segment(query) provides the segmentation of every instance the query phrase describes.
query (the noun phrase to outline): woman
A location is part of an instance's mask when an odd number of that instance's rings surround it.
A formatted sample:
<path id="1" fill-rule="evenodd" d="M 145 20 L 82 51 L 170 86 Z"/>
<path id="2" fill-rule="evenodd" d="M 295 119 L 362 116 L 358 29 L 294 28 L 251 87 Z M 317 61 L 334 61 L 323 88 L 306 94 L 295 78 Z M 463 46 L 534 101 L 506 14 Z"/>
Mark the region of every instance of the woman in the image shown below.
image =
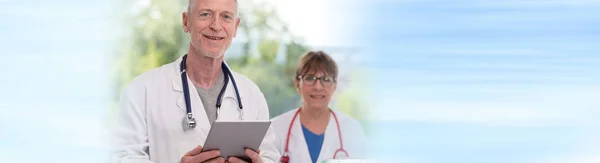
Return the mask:
<path id="1" fill-rule="evenodd" d="M 288 162 L 295 163 L 322 162 L 325 160 L 347 158 L 362 158 L 364 154 L 364 142 L 366 138 L 359 122 L 342 113 L 334 111 L 328 107 L 331 98 L 336 88 L 338 72 L 337 64 L 330 56 L 321 51 L 315 52 L 311 51 L 301 57 L 294 81 L 295 86 L 302 99 L 302 106 L 275 117 L 272 121 L 272 125 L 279 140 L 277 146 L 279 151 L 282 155 L 281 162 L 284 163 Z"/>

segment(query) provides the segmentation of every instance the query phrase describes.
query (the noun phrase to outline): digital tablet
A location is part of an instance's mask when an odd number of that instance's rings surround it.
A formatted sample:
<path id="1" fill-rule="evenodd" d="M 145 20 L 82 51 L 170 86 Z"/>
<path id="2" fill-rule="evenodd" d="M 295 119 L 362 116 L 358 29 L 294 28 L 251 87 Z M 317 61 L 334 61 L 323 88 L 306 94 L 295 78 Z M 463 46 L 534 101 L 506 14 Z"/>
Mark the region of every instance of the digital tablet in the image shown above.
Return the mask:
<path id="1" fill-rule="evenodd" d="M 215 121 L 212 125 L 207 138 L 201 151 L 220 150 L 220 156 L 226 159 L 231 156 L 237 157 L 248 162 L 251 160 L 246 155 L 244 151 L 248 148 L 258 152 L 259 147 L 262 142 L 272 121 L 268 120 L 260 121 L 257 120 L 253 121 Z"/>

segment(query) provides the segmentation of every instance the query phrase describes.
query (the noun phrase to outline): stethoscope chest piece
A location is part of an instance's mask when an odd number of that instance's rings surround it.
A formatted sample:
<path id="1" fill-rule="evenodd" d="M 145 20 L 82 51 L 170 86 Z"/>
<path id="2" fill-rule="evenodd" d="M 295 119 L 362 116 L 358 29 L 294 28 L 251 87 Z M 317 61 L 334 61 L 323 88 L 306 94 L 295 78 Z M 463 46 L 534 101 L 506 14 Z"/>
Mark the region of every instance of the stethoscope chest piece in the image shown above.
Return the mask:
<path id="1" fill-rule="evenodd" d="M 289 163 L 290 158 L 286 152 L 280 159 L 280 162 L 283 163 Z"/>
<path id="2" fill-rule="evenodd" d="M 190 130 L 195 128 L 196 127 L 196 123 L 195 119 L 191 113 L 187 113 L 187 114 L 184 118 L 182 122 L 183 127 L 184 131 Z"/>

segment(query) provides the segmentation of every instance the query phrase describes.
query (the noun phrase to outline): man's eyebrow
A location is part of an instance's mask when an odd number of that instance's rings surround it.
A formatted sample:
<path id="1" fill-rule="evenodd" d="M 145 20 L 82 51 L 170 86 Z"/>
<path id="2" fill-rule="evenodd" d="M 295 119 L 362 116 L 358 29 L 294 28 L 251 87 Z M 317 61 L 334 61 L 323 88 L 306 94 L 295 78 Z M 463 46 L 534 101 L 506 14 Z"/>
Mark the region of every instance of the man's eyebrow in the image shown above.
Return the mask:
<path id="1" fill-rule="evenodd" d="M 202 8 L 197 11 L 199 12 L 208 11 L 211 12 L 215 12 L 211 9 L 208 9 Z"/>
<path id="2" fill-rule="evenodd" d="M 229 14 L 233 15 L 234 13 L 234 12 L 227 10 L 225 10 L 221 13 Z"/>
<path id="3" fill-rule="evenodd" d="M 213 13 L 215 12 L 215 11 L 211 9 L 206 9 L 202 8 L 198 10 L 198 13 L 206 11 Z M 222 11 L 222 13 L 234 15 L 234 12 L 229 10 L 226 10 Z"/>

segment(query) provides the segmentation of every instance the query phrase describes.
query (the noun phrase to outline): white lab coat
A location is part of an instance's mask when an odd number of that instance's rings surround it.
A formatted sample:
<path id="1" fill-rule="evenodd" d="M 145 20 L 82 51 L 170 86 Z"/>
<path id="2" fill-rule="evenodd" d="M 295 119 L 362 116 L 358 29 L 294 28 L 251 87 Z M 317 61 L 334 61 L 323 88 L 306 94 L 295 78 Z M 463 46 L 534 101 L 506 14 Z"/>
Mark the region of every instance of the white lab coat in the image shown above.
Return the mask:
<path id="1" fill-rule="evenodd" d="M 360 123 L 352 118 L 340 112 L 334 111 L 339 119 L 340 127 L 344 148 L 349 153 L 349 158 L 356 159 L 362 159 L 366 157 L 365 148 L 367 139 L 362 128 Z M 296 118 L 291 131 L 289 143 L 289 151 L 290 163 L 308 163 L 312 162 L 311 159 L 300 121 L 300 113 Z M 339 136 L 333 115 L 330 115 L 330 119 L 325 131 L 323 144 L 317 162 L 320 163 L 325 160 L 332 159 L 336 150 L 340 148 Z M 272 125 L 278 140 L 276 146 L 280 154 L 283 155 L 285 150 L 285 145 L 288 131 L 292 118 L 298 109 L 294 109 L 272 119 Z M 343 153 L 339 152 L 338 155 L 344 155 Z"/>
<path id="2" fill-rule="evenodd" d="M 183 119 L 186 113 L 186 109 L 180 73 L 180 65 L 182 57 L 175 61 L 144 73 L 135 78 L 124 90 L 121 96 L 120 107 L 117 114 L 115 127 L 112 133 L 114 149 L 112 156 L 115 161 L 125 163 L 131 162 L 146 163 L 178 163 L 187 152 L 204 143 L 210 130 L 210 125 L 205 110 L 197 92 L 190 79 L 188 78 L 191 108 L 197 124 L 195 129 L 184 132 L 182 126 Z M 245 76 L 232 72 L 240 93 L 243 106 L 243 120 L 269 120 L 269 110 L 264 96 L 257 86 Z M 219 120 L 239 120 L 239 110 L 233 85 L 230 79 L 224 94 Z M 275 147 L 276 138 L 271 127 L 259 148 L 261 156 L 264 162 L 276 162 L 280 156 Z"/>

